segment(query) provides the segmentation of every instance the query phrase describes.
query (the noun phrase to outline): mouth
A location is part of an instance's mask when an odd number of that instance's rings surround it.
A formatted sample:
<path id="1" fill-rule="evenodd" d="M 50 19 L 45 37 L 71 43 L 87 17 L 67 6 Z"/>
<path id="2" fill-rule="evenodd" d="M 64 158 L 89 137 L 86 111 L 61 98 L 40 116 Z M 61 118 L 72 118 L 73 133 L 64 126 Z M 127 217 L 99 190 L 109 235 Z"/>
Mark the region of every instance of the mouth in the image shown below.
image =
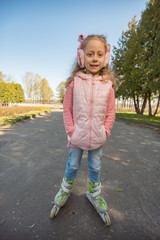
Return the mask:
<path id="1" fill-rule="evenodd" d="M 93 68 L 96 68 L 100 65 L 94 64 L 89 65 Z"/>

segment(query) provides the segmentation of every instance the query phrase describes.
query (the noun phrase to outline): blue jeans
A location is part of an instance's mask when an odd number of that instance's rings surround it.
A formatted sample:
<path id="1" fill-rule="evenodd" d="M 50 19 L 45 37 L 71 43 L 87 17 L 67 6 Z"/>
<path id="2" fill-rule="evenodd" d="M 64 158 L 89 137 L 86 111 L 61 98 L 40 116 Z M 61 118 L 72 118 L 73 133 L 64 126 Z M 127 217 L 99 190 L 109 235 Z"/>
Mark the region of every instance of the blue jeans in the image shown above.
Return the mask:
<path id="1" fill-rule="evenodd" d="M 94 183 L 99 181 L 100 179 L 101 168 L 102 156 L 102 152 L 103 148 L 101 146 L 100 148 L 93 150 L 89 150 L 88 153 L 88 163 L 89 175 L 89 179 Z M 81 165 L 81 161 L 83 152 L 83 150 L 78 148 L 70 147 L 69 154 L 69 159 L 67 163 L 65 172 L 65 176 L 67 179 L 68 180 L 74 180 L 76 177 L 77 172 Z"/>

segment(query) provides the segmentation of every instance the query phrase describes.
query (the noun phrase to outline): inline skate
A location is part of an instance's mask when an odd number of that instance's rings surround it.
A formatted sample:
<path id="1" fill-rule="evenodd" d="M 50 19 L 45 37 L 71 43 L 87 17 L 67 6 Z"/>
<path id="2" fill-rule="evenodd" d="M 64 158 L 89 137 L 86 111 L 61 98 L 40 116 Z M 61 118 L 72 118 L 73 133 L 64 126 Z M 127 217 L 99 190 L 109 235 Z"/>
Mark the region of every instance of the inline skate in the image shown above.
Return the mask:
<path id="1" fill-rule="evenodd" d="M 54 199 L 54 205 L 52 209 L 50 214 L 50 218 L 53 219 L 58 213 L 61 207 L 63 207 L 67 200 L 70 195 L 71 192 L 73 187 L 74 181 L 75 180 L 67 180 L 65 176 L 62 181 L 62 183 L 59 191 L 56 195 Z"/>
<path id="2" fill-rule="evenodd" d="M 101 194 L 101 182 L 93 183 L 89 178 L 88 183 L 88 191 L 86 192 L 86 196 L 88 199 L 92 204 L 96 210 L 99 214 L 100 216 L 107 226 L 109 226 L 111 225 L 111 221 L 109 216 L 107 208 L 107 204 L 103 198 Z"/>

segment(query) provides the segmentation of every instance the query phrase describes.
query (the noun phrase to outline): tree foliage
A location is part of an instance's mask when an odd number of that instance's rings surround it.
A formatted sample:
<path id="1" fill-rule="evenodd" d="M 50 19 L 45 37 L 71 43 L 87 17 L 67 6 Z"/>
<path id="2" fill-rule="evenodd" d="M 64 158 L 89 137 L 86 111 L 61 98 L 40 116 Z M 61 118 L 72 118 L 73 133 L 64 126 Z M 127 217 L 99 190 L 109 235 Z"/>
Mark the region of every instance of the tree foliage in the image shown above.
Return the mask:
<path id="1" fill-rule="evenodd" d="M 63 80 L 57 87 L 57 89 L 56 89 L 58 93 L 58 98 L 59 98 L 61 103 L 63 103 L 63 101 L 65 93 L 65 83 Z"/>
<path id="2" fill-rule="evenodd" d="M 49 103 L 51 99 L 52 99 L 54 95 L 52 90 L 49 85 L 48 81 L 44 78 L 43 79 L 37 74 L 35 74 L 31 72 L 26 72 L 25 76 L 24 77 L 24 81 L 26 93 L 27 98 L 31 99 L 33 101 L 39 100 L 40 101 L 43 103 Z"/>
<path id="3" fill-rule="evenodd" d="M 24 94 L 24 92 L 20 84 L 17 84 L 13 82 L 7 82 L 6 77 L 7 76 L 1 73 L 3 72 L 0 72 L 0 103 L 4 103 L 8 104 L 9 103 L 20 103 L 25 101 Z"/>
<path id="4" fill-rule="evenodd" d="M 40 98 L 42 99 L 42 103 L 48 102 L 47 103 L 50 101 L 51 97 L 53 97 L 53 92 L 49 85 L 47 80 L 44 78 L 42 80 L 41 78 L 40 85 Z"/>
<path id="5" fill-rule="evenodd" d="M 119 39 L 118 43 L 118 47 L 113 49 L 114 56 L 112 59 L 112 67 L 116 77 L 118 80 L 118 85 L 119 85 L 117 93 L 116 92 L 117 97 L 122 96 L 124 99 L 133 98 L 134 102 L 135 109 L 138 115 L 143 113 L 148 99 L 149 107 L 149 115 L 152 116 L 151 99 L 156 98 L 157 100 L 157 107 L 153 116 L 157 113 L 160 97 L 160 31 L 160 23 L 159 19 L 160 13 L 160 1 L 156 0 L 151 0 L 147 5 L 145 11 L 142 13 L 140 22 L 136 21 L 136 17 L 133 18 L 131 22 L 129 22 L 127 31 L 122 33 L 121 39 Z M 142 105 L 140 110 L 140 102 L 142 99 Z"/>

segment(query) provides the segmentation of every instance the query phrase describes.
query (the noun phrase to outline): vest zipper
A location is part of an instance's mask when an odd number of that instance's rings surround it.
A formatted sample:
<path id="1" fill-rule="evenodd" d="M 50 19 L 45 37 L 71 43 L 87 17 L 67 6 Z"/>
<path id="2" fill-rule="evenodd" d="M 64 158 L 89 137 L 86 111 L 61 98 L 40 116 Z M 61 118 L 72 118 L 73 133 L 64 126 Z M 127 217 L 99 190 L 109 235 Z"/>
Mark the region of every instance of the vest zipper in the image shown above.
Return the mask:
<path id="1" fill-rule="evenodd" d="M 90 107 L 90 111 L 89 118 L 90 116 L 89 127 L 89 132 L 90 134 L 89 137 L 90 135 L 89 140 L 89 149 L 91 146 L 91 136 L 92 124 L 91 123 L 92 119 L 93 105 L 92 107 L 93 103 L 93 88 L 95 84 L 94 80 L 92 78 L 91 82 L 92 80 L 91 86 L 92 84 L 91 90 L 91 94 Z"/>

